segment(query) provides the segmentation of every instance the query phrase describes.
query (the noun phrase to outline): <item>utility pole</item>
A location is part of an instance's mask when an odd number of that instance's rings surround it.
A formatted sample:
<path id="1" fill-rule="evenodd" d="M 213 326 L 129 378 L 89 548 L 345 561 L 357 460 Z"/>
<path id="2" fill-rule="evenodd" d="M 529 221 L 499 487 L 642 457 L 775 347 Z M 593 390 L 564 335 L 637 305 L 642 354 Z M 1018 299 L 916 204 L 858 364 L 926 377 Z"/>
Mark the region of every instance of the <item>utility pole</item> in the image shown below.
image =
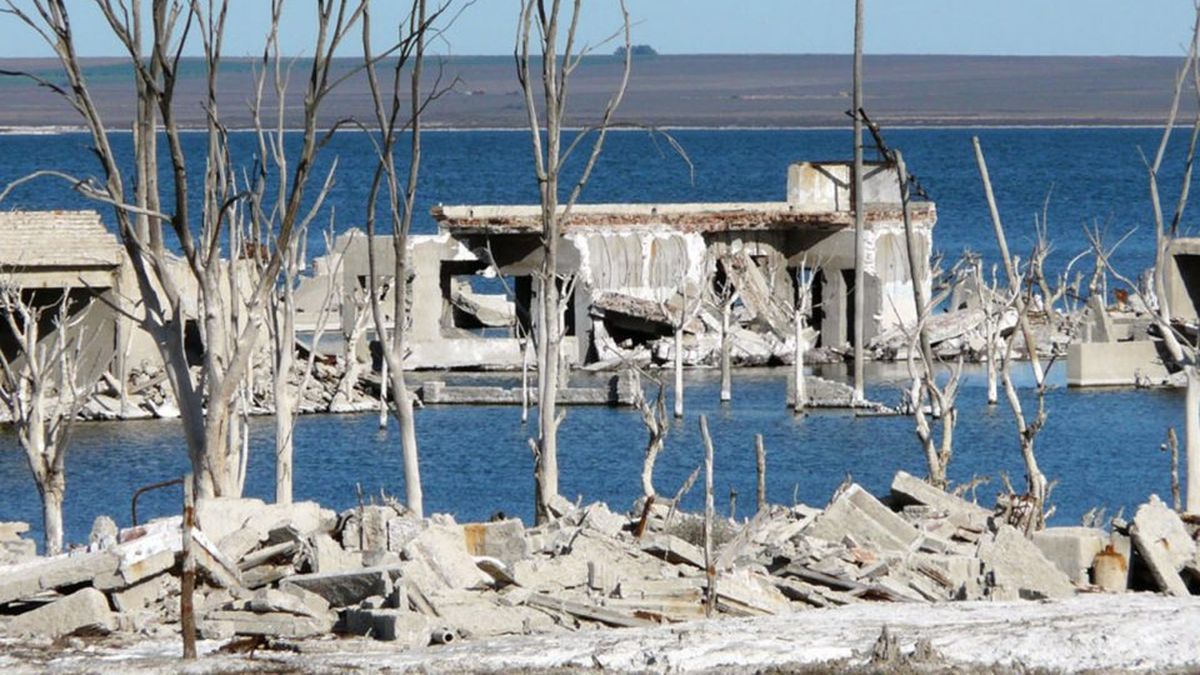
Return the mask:
<path id="1" fill-rule="evenodd" d="M 856 0 L 854 40 L 853 73 L 853 107 L 852 111 L 854 152 L 853 161 L 853 201 L 855 232 L 854 258 L 853 317 L 854 321 L 853 332 L 854 368 L 853 377 L 854 395 L 857 401 L 864 399 L 864 242 L 864 207 L 862 186 L 863 168 L 862 123 L 862 69 L 864 14 L 864 0 Z"/>

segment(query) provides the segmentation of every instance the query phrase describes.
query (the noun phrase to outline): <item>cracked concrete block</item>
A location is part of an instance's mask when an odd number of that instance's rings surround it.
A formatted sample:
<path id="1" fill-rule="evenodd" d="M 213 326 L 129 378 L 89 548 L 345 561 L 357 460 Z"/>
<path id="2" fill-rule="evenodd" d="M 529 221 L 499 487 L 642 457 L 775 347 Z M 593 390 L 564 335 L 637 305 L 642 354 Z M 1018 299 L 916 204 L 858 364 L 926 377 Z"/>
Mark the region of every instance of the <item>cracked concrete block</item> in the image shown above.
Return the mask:
<path id="1" fill-rule="evenodd" d="M 936 511 L 945 515 L 956 526 L 977 529 L 984 528 L 992 512 L 980 506 L 937 488 L 924 481 L 901 470 L 895 476 L 891 485 L 891 493 L 896 503 L 900 505 L 918 504 L 930 507 Z"/>
<path id="2" fill-rule="evenodd" d="M 1133 519 L 1133 525 L 1137 534 L 1143 541 L 1154 544 L 1171 563 L 1177 572 L 1196 556 L 1197 548 L 1196 544 L 1189 534 L 1179 515 L 1170 508 L 1156 495 L 1151 495 L 1149 501 L 1138 508 Z"/>
<path id="3" fill-rule="evenodd" d="M 1089 583 L 1089 571 L 1097 555 L 1103 548 L 1108 536 L 1103 530 L 1083 527 L 1052 527 L 1033 533 L 1032 540 L 1034 545 L 1075 583 L 1085 585 Z"/>
<path id="4" fill-rule="evenodd" d="M 317 618 L 325 618 L 329 613 L 329 605 L 327 601 L 315 594 L 293 586 L 287 590 L 261 589 L 246 603 L 246 610 L 263 614 L 278 613 Z M 300 596 L 300 592 L 306 593 L 309 598 L 320 600 L 320 604 L 316 603 L 311 604 L 305 601 L 305 596 Z"/>
<path id="5" fill-rule="evenodd" d="M 386 550 L 400 554 L 404 549 L 427 525 L 425 521 L 409 516 L 397 516 L 387 520 L 387 539 Z"/>
<path id="6" fill-rule="evenodd" d="M 318 533 L 311 537 L 314 571 L 318 573 L 329 573 L 349 571 L 362 568 L 363 564 L 362 553 L 346 550 L 327 533 Z"/>
<path id="7" fill-rule="evenodd" d="M 914 549 L 922 535 L 916 528 L 882 504 L 859 485 L 853 484 L 841 494 L 803 531 L 805 535 L 836 542 L 842 541 L 846 535 L 850 535 L 861 544 L 880 551 L 905 552 Z"/>
<path id="8" fill-rule="evenodd" d="M 111 593 L 112 602 L 116 609 L 123 613 L 144 609 L 168 594 L 171 590 L 171 584 L 168 583 L 170 575 L 160 574 L 128 587 Z"/>
<path id="9" fill-rule="evenodd" d="M 197 623 L 205 636 L 213 634 L 256 635 L 294 639 L 314 637 L 326 634 L 332 631 L 335 622 L 332 616 L 316 618 L 285 613 L 258 613 L 246 611 L 226 610 L 218 610 L 209 614 Z"/>
<path id="10" fill-rule="evenodd" d="M 1146 564 L 1160 590 L 1172 596 L 1188 596 L 1189 590 L 1178 572 L 1196 556 L 1196 545 L 1189 535 L 1182 521 L 1176 513 L 1165 505 L 1157 495 L 1151 495 L 1150 500 L 1139 507 L 1135 515 L 1131 529 L 1133 545 Z"/>
<path id="11" fill-rule="evenodd" d="M 429 645 L 432 627 L 429 617 L 407 610 L 385 609 L 350 609 L 345 612 L 343 623 L 344 629 L 351 634 L 369 637 L 381 641 L 396 642 L 400 646 L 406 648 L 416 648 Z"/>
<path id="12" fill-rule="evenodd" d="M 22 534 L 29 532 L 30 526 L 29 522 L 15 521 L 9 521 L 5 522 L 0 522 L 0 542 L 16 541 L 20 539 Z"/>
<path id="13" fill-rule="evenodd" d="M 478 568 L 467 548 L 464 531 L 462 526 L 435 524 L 424 530 L 404 548 L 404 558 L 409 561 L 421 561 L 427 566 L 437 580 L 447 588 L 456 589 L 481 588 L 490 586 L 492 578 Z"/>
<path id="14" fill-rule="evenodd" d="M 391 591 L 392 583 L 400 574 L 399 568 L 381 567 L 333 573 L 320 573 L 290 576 L 280 583 L 280 588 L 284 590 L 292 586 L 314 593 L 325 599 L 333 607 L 349 607 L 357 604 L 366 598 L 375 595 L 386 595 Z"/>
<path id="15" fill-rule="evenodd" d="M 116 616 L 111 610 L 107 599 L 103 593 L 93 588 L 85 588 L 48 604 L 13 618 L 7 627 L 10 633 L 16 635 L 31 635 L 54 638 L 70 634 L 82 629 L 97 629 L 107 631 L 115 630 L 117 626 Z"/>
<path id="16" fill-rule="evenodd" d="M 995 535 L 982 540 L 978 549 L 978 556 L 983 566 L 994 599 L 1025 599 L 1064 598 L 1074 595 L 1075 589 L 1067 575 L 1045 557 L 1035 545 L 1016 529 L 1007 525 L 1002 525 Z"/>
<path id="17" fill-rule="evenodd" d="M 463 524 L 463 529 L 467 551 L 473 556 L 485 556 L 498 559 L 510 567 L 519 561 L 529 557 L 531 549 L 523 524 L 519 519 L 509 519 L 495 522 Z"/>

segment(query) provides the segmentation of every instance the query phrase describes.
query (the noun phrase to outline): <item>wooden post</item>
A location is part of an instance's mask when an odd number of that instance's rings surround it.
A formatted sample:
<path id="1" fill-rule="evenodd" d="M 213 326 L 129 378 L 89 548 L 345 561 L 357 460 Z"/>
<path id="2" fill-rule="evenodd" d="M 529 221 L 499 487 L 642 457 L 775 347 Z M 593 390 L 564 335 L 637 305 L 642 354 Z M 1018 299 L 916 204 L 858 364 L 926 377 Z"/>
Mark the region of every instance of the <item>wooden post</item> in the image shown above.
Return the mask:
<path id="1" fill-rule="evenodd" d="M 713 482 L 713 445 L 705 415 L 700 415 L 700 422 L 701 431 L 705 447 L 705 513 L 703 529 L 703 536 L 707 589 L 705 605 L 705 613 L 707 617 L 711 617 L 715 606 L 716 596 L 716 579 L 715 560 L 713 554 L 712 532 L 714 513 Z"/>
<path id="2" fill-rule="evenodd" d="M 864 264 L 865 248 L 863 183 L 862 108 L 863 104 L 862 83 L 862 68 L 864 17 L 864 0 L 856 0 L 855 7 L 852 114 L 853 120 L 853 202 L 855 233 L 854 256 L 854 286 L 853 315 L 854 319 L 853 342 L 853 383 L 855 401 L 864 400 L 864 295 Z"/>
<path id="3" fill-rule="evenodd" d="M 762 513 L 766 511 L 768 507 L 766 492 L 766 453 L 762 434 L 756 434 L 755 438 L 756 448 L 757 480 L 757 507 L 758 513 Z"/>
<path id="4" fill-rule="evenodd" d="M 194 482 L 193 475 L 189 473 L 184 478 L 184 497 L 182 531 L 182 551 L 183 555 L 180 606 L 180 616 L 183 645 L 183 658 L 187 660 L 196 660 L 196 631 L 193 599 L 196 571 L 196 563 L 192 549 L 192 532 L 194 525 Z"/>

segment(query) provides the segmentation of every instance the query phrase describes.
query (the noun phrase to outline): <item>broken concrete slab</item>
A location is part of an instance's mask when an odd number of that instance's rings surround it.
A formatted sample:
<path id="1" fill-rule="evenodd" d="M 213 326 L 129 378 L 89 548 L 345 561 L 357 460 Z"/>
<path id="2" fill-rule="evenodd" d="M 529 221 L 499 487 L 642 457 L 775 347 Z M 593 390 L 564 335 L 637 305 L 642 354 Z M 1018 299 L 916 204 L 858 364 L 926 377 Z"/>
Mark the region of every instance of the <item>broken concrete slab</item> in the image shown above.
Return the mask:
<path id="1" fill-rule="evenodd" d="M 246 602 L 245 610 L 263 614 L 274 613 L 280 613 L 319 618 L 325 618 L 329 612 L 329 606 L 327 601 L 315 594 L 293 586 L 289 590 L 261 589 L 255 593 L 253 597 Z M 301 591 L 314 598 L 320 600 L 323 605 L 309 603 L 296 591 Z"/>
<path id="2" fill-rule="evenodd" d="M 396 516 L 388 520 L 386 526 L 386 550 L 395 553 L 401 553 L 410 542 L 428 526 L 427 521 L 409 516 Z"/>
<path id="3" fill-rule="evenodd" d="M 654 556 L 674 564 L 686 564 L 701 569 L 705 569 L 705 560 L 703 551 L 698 547 L 676 536 L 662 533 L 645 536 L 641 544 L 641 550 Z"/>
<path id="4" fill-rule="evenodd" d="M 1178 514 L 1170 508 L 1156 495 L 1151 494 L 1148 502 L 1138 507 L 1132 522 L 1136 538 L 1140 537 L 1143 542 L 1153 545 L 1162 554 L 1160 558 L 1168 560 L 1176 572 L 1196 556 L 1197 546 Z"/>
<path id="5" fill-rule="evenodd" d="M 605 503 L 599 502 L 587 506 L 584 510 L 584 514 L 579 524 L 599 532 L 610 537 L 616 537 L 628 524 L 628 519 L 624 516 L 613 513 Z"/>
<path id="6" fill-rule="evenodd" d="M 210 613 L 198 621 L 198 628 L 206 635 L 258 635 L 276 638 L 298 639 L 321 636 L 331 632 L 336 622 L 331 616 L 317 618 L 286 613 L 257 613 L 248 611 L 226 610 L 219 610 Z"/>
<path id="7" fill-rule="evenodd" d="M 1078 527 L 1052 527 L 1033 533 L 1032 541 L 1044 555 L 1069 577 L 1073 583 L 1084 585 L 1089 584 L 1089 572 L 1097 554 L 1103 550 L 1108 538 L 1104 531 L 1096 528 Z"/>
<path id="8" fill-rule="evenodd" d="M 13 618 L 7 627 L 9 633 L 15 635 L 35 635 L 41 637 L 55 638 L 67 635 L 83 629 L 109 631 L 115 630 L 117 626 L 116 617 L 111 610 L 107 599 L 103 593 L 93 588 L 85 588 L 53 602 Z"/>
<path id="9" fill-rule="evenodd" d="M 431 619 L 425 615 L 403 609 L 349 609 L 344 614 L 341 626 L 347 633 L 373 638 L 377 640 L 397 643 L 399 647 L 412 649 L 427 646 L 430 642 L 430 638 L 433 627 Z"/>
<path id="10" fill-rule="evenodd" d="M 111 517 L 104 515 L 100 515 L 94 521 L 89 537 L 89 548 L 92 550 L 100 550 L 110 548 L 116 545 L 119 534 L 119 529 Z"/>
<path id="11" fill-rule="evenodd" d="M 386 596 L 391 592 L 393 581 L 400 576 L 400 569 L 393 567 L 377 567 L 341 572 L 308 574 L 290 576 L 281 582 L 280 587 L 283 591 L 292 586 L 314 593 L 325 599 L 333 607 L 349 607 L 357 604 L 371 596 L 377 595 Z"/>
<path id="12" fill-rule="evenodd" d="M 803 532 L 807 536 L 821 538 L 830 541 L 840 541 L 848 534 L 852 535 L 858 542 L 881 551 L 889 551 L 901 553 L 915 549 L 923 537 L 919 530 L 886 507 L 858 484 L 853 484 L 838 496 L 833 501 Z"/>
<path id="13" fill-rule="evenodd" d="M 0 565 L 8 565 L 29 560 L 37 556 L 37 546 L 35 541 L 23 539 L 14 539 L 16 540 L 0 541 Z"/>
<path id="14" fill-rule="evenodd" d="M 1049 599 L 1070 597 L 1076 592 L 1067 575 L 1045 557 L 1037 547 L 1015 528 L 1003 524 L 993 537 L 987 537 L 979 544 L 978 553 L 993 599 Z"/>
<path id="15" fill-rule="evenodd" d="M 891 494 L 896 505 L 918 504 L 928 506 L 945 515 L 957 526 L 983 530 L 991 514 L 989 510 L 933 486 L 928 483 L 901 470 L 895 476 L 891 485 Z"/>
<path id="16" fill-rule="evenodd" d="M 120 590 L 113 591 L 110 596 L 114 607 L 120 612 L 125 613 L 144 609 L 167 595 L 173 587 L 178 589 L 178 584 L 171 575 L 165 573 L 140 581 L 133 585 Z"/>
<path id="17" fill-rule="evenodd" d="M 471 556 L 484 556 L 497 559 L 510 566 L 532 554 L 530 544 L 526 536 L 523 523 L 517 518 L 486 523 L 472 523 L 463 525 L 466 549 Z"/>
<path id="18" fill-rule="evenodd" d="M 317 573 L 331 573 L 355 570 L 363 567 L 363 558 L 360 552 L 346 550 L 327 533 L 316 533 L 310 538 L 311 562 L 313 571 Z"/>
<path id="19" fill-rule="evenodd" d="M 482 588 L 490 586 L 492 578 L 476 566 L 474 559 L 468 550 L 463 528 L 457 525 L 433 524 L 412 539 L 404 549 L 404 560 L 423 563 L 432 573 L 435 579 L 446 588 L 455 589 Z"/>
<path id="20" fill-rule="evenodd" d="M 0 542 L 15 541 L 20 540 L 22 535 L 30 531 L 30 525 L 28 522 L 16 521 L 8 521 L 4 522 L 0 522 Z"/>

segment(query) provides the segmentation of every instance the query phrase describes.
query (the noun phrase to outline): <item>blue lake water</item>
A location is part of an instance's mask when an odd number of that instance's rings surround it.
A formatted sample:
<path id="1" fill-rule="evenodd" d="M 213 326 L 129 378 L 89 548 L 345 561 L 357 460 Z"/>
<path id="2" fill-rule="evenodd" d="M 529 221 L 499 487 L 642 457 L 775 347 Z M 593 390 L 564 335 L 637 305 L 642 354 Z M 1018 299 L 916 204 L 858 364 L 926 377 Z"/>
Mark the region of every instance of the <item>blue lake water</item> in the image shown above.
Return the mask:
<path id="1" fill-rule="evenodd" d="M 1139 146 L 1152 155 L 1159 133 L 1152 129 L 1092 128 L 1088 129 L 900 129 L 887 133 L 939 206 L 935 246 L 951 259 L 968 247 L 994 260 L 995 247 L 969 140 L 980 135 L 1014 250 L 1028 250 L 1034 220 L 1047 196 L 1055 266 L 1087 247 L 1080 228 L 1098 222 L 1116 237 L 1138 227 L 1114 260 L 1131 277 L 1152 261 L 1152 216 Z M 671 431 L 656 475 L 660 491 L 671 494 L 702 458 L 696 415 L 708 413 L 715 441 L 717 501 L 727 509 L 731 487 L 737 491 L 743 513 L 754 500 L 753 433 L 763 433 L 768 450 L 770 498 L 774 501 L 822 504 L 848 473 L 871 490 L 883 490 L 897 468 L 921 473 L 923 461 L 908 418 L 859 418 L 835 412 L 795 417 L 785 408 L 786 375 L 781 369 L 739 372 L 732 406 L 719 405 L 715 372 L 689 373 L 688 416 Z M 1077 391 L 1058 386 L 1047 396 L 1051 419 L 1038 440 L 1041 466 L 1056 486 L 1057 524 L 1070 524 L 1092 506 L 1132 507 L 1152 492 L 1169 493 L 1169 457 L 1158 449 L 1168 426 L 1183 424 L 1183 394 L 1126 390 Z M 789 162 L 848 157 L 849 133 L 835 130 L 681 130 L 674 133 L 694 163 L 694 177 L 663 141 L 627 131 L 613 135 L 584 202 L 635 202 L 783 200 Z M 517 409 L 497 407 L 431 407 L 417 413 L 427 510 L 452 512 L 461 519 L 483 519 L 499 510 L 528 519 L 532 513 L 532 463 Z M 84 540 L 94 516 L 105 512 L 128 524 L 130 495 L 139 486 L 180 475 L 188 462 L 176 422 L 83 423 L 77 426 L 68 460 L 67 539 Z M 397 432 L 377 430 L 376 415 L 302 417 L 296 432 L 296 496 L 342 509 L 357 503 L 357 492 L 404 494 Z M 429 132 L 416 230 L 434 231 L 427 209 L 435 203 L 524 203 L 536 199 L 526 131 Z M 627 508 L 637 494 L 645 433 L 636 412 L 603 408 L 572 409 L 561 431 L 562 492 Z M 986 406 L 981 372 L 971 371 L 960 397 L 960 418 L 950 475 L 957 481 L 1006 471 L 1019 486 L 1022 472 L 1013 418 L 1006 405 Z M 97 170 L 82 134 L 0 137 L 0 185 L 38 168 L 57 168 L 88 176 Z M 372 167 L 364 138 L 346 135 L 334 139 L 321 162 L 339 158 L 339 179 L 332 198 L 339 231 L 360 222 Z M 38 498 L 13 434 L 0 434 L 0 520 L 21 519 L 40 527 Z M 269 417 L 255 420 L 246 494 L 271 497 L 273 430 Z M 49 180 L 19 189 L 1 208 L 79 208 L 88 204 Z M 873 395 L 895 403 L 905 372 L 883 367 L 874 373 Z M 147 495 L 140 510 L 148 516 L 178 511 L 178 489 Z M 1166 203 L 1173 203 L 1184 138 L 1180 135 L 1162 176 Z M 234 134 L 234 153 L 251 153 L 252 137 Z M 200 158 L 202 135 L 187 137 L 193 156 Z M 989 501 L 999 485 L 995 481 L 978 493 Z M 313 231 L 310 253 L 320 250 L 320 234 Z M 128 135 L 116 134 L 115 143 L 127 149 Z M 701 495 L 694 493 L 686 505 L 698 508 Z M 1196 219 L 1187 216 L 1183 229 L 1192 230 Z M 1051 381 L 1063 383 L 1060 367 Z"/>

